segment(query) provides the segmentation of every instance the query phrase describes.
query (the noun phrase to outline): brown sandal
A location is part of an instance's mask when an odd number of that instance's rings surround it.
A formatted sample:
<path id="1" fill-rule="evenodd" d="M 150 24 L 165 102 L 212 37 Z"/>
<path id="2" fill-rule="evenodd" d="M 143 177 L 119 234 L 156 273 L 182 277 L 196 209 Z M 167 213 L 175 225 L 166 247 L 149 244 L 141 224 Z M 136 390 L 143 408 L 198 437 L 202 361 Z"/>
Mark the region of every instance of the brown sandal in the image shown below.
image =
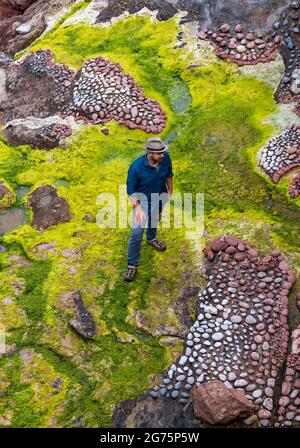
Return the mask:
<path id="1" fill-rule="evenodd" d="M 160 251 L 165 251 L 166 249 L 166 245 L 162 242 L 155 238 L 151 240 L 147 240 L 147 244 L 148 244 L 154 247 L 155 248 Z"/>
<path id="2" fill-rule="evenodd" d="M 137 272 L 137 268 L 134 266 L 128 266 L 127 270 L 124 275 L 124 280 L 129 282 L 134 280 L 135 277 Z"/>

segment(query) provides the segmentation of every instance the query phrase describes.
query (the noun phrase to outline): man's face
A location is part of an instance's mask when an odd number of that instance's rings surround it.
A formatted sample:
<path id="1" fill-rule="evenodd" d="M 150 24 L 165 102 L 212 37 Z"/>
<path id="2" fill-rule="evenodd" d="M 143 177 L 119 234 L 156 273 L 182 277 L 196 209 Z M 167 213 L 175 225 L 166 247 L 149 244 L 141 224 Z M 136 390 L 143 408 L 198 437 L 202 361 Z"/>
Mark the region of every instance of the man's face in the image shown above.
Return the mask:
<path id="1" fill-rule="evenodd" d="M 160 153 L 158 154 L 154 152 L 148 151 L 150 152 L 148 152 L 153 162 L 158 163 L 159 163 L 163 160 L 164 156 L 164 153 Z"/>

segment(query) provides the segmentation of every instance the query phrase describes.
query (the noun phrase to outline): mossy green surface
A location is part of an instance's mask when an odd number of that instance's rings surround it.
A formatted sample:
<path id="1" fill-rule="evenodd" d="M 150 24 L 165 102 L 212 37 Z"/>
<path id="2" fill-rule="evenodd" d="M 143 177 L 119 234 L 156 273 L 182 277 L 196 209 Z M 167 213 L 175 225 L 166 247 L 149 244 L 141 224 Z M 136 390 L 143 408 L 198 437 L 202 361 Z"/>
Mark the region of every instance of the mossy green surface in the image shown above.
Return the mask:
<path id="1" fill-rule="evenodd" d="M 70 206 L 72 220 L 42 232 L 32 229 L 29 222 L 2 237 L 9 252 L 0 255 L 2 296 L 12 295 L 13 301 L 6 305 L 20 308 L 17 321 L 7 312 L 1 323 L 5 328 L 8 344 L 17 343 L 17 352 L 11 357 L 0 357 L 0 368 L 4 398 L 0 404 L 0 425 L 7 426 L 6 418 L 16 427 L 61 426 L 110 426 L 113 406 L 122 400 L 135 397 L 149 387 L 152 376 L 170 366 L 171 350 L 160 335 L 167 336 L 170 328 L 182 331 L 180 320 L 172 305 L 179 298 L 182 287 L 204 285 L 200 273 L 202 239 L 196 242 L 185 239 L 185 229 L 162 229 L 161 234 L 169 249 L 162 255 L 144 244 L 137 280 L 129 285 L 123 281 L 122 274 L 125 269 L 129 229 L 100 229 L 96 223 L 83 220 L 86 215 L 96 216 L 98 211 L 97 196 L 103 192 L 118 194 L 120 184 L 124 184 L 129 164 L 143 153 L 142 145 L 147 137 L 142 131 L 129 129 L 112 121 L 106 125 L 110 135 L 103 135 L 100 126 L 83 126 L 69 146 L 50 151 L 34 150 L 27 146 L 12 148 L 2 139 L 0 143 L 0 176 L 14 187 L 29 186 L 29 193 L 42 184 L 59 184 L 58 194 L 66 199 Z M 161 138 L 174 137 L 169 151 L 173 161 L 175 192 L 205 193 L 205 231 L 210 238 L 224 233 L 237 235 L 253 244 L 266 254 L 274 247 L 280 248 L 296 270 L 300 270 L 300 257 L 298 237 L 300 210 L 296 203 L 288 200 L 286 194 L 261 176 L 255 169 L 254 155 L 272 134 L 271 126 L 262 124 L 261 120 L 276 110 L 272 89 L 254 78 L 242 76 L 231 63 L 217 62 L 191 69 L 183 49 L 174 49 L 179 26 L 175 19 L 164 22 L 150 22 L 148 17 L 125 18 L 106 28 L 82 24 L 57 27 L 31 47 L 29 51 L 51 48 L 56 61 L 78 69 L 90 58 L 101 55 L 119 63 L 127 73 L 133 76 L 146 95 L 159 101 L 169 120 Z M 84 341 L 69 326 L 70 315 L 60 305 L 59 296 L 70 289 L 78 289 L 97 324 L 97 334 L 94 341 Z M 175 112 L 171 95 L 179 81 L 189 92 L 185 111 Z M 25 367 L 19 356 L 19 349 L 34 349 L 33 362 Z M 10 254 L 17 254 L 25 260 L 15 270 L 7 260 Z M 61 378 L 63 386 L 57 395 L 52 396 L 51 384 L 57 375 Z M 138 311 L 145 321 L 142 329 L 135 318 Z M 13 287 L 11 282 L 19 282 L 18 295 Z M 41 243 L 51 243 L 47 250 Z"/>

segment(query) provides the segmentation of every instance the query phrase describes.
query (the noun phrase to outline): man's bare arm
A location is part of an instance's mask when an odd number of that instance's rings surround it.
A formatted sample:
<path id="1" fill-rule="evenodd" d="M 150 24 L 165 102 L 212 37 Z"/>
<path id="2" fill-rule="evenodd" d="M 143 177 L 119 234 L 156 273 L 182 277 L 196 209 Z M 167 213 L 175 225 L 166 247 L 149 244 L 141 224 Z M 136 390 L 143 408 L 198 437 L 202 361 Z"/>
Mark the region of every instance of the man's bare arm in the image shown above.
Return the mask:
<path id="1" fill-rule="evenodd" d="M 167 177 L 166 183 L 167 185 L 168 195 L 171 196 L 173 192 L 173 176 L 168 178 Z"/>

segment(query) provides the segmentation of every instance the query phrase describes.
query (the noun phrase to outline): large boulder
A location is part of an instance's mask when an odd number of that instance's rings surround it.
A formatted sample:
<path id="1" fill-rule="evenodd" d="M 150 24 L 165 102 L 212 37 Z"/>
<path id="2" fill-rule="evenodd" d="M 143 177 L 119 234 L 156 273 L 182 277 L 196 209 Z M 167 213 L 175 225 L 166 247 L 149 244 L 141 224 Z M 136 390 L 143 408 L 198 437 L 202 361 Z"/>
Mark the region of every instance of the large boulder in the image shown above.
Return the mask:
<path id="1" fill-rule="evenodd" d="M 91 339 L 95 336 L 96 332 L 96 325 L 91 315 L 84 305 L 80 292 L 76 290 L 67 291 L 60 296 L 58 300 L 59 304 L 65 311 L 69 311 L 74 314 L 74 318 L 69 322 L 70 325 L 78 334 L 86 339 Z"/>
<path id="2" fill-rule="evenodd" d="M 69 126 L 63 125 L 56 123 L 51 124 L 35 128 L 29 127 L 22 124 L 14 125 L 10 124 L 1 132 L 7 140 L 10 145 L 15 146 L 23 145 L 27 144 L 36 149 L 43 149 L 48 150 L 60 146 L 61 142 L 64 138 L 68 137 L 72 134 L 72 130 Z"/>
<path id="3" fill-rule="evenodd" d="M 57 10 L 75 2 L 75 0 L 1 0 L 0 5 L 0 51 L 4 52 L 11 56 L 13 56 L 28 46 L 46 30 L 47 26 L 47 22 L 46 18 Z"/>
<path id="4" fill-rule="evenodd" d="M 194 413 L 198 418 L 210 424 L 226 424 L 255 411 L 256 409 L 255 405 L 246 398 L 244 390 L 240 389 L 229 389 L 220 380 L 215 380 L 208 383 L 204 383 L 194 388 L 189 399 L 193 402 Z"/>
<path id="5" fill-rule="evenodd" d="M 58 196 L 56 188 L 50 185 L 43 185 L 34 190 L 28 197 L 28 205 L 32 208 L 33 214 L 33 218 L 31 225 L 39 230 L 44 230 L 60 223 L 71 221 L 71 215 L 67 201 L 63 198 Z"/>

